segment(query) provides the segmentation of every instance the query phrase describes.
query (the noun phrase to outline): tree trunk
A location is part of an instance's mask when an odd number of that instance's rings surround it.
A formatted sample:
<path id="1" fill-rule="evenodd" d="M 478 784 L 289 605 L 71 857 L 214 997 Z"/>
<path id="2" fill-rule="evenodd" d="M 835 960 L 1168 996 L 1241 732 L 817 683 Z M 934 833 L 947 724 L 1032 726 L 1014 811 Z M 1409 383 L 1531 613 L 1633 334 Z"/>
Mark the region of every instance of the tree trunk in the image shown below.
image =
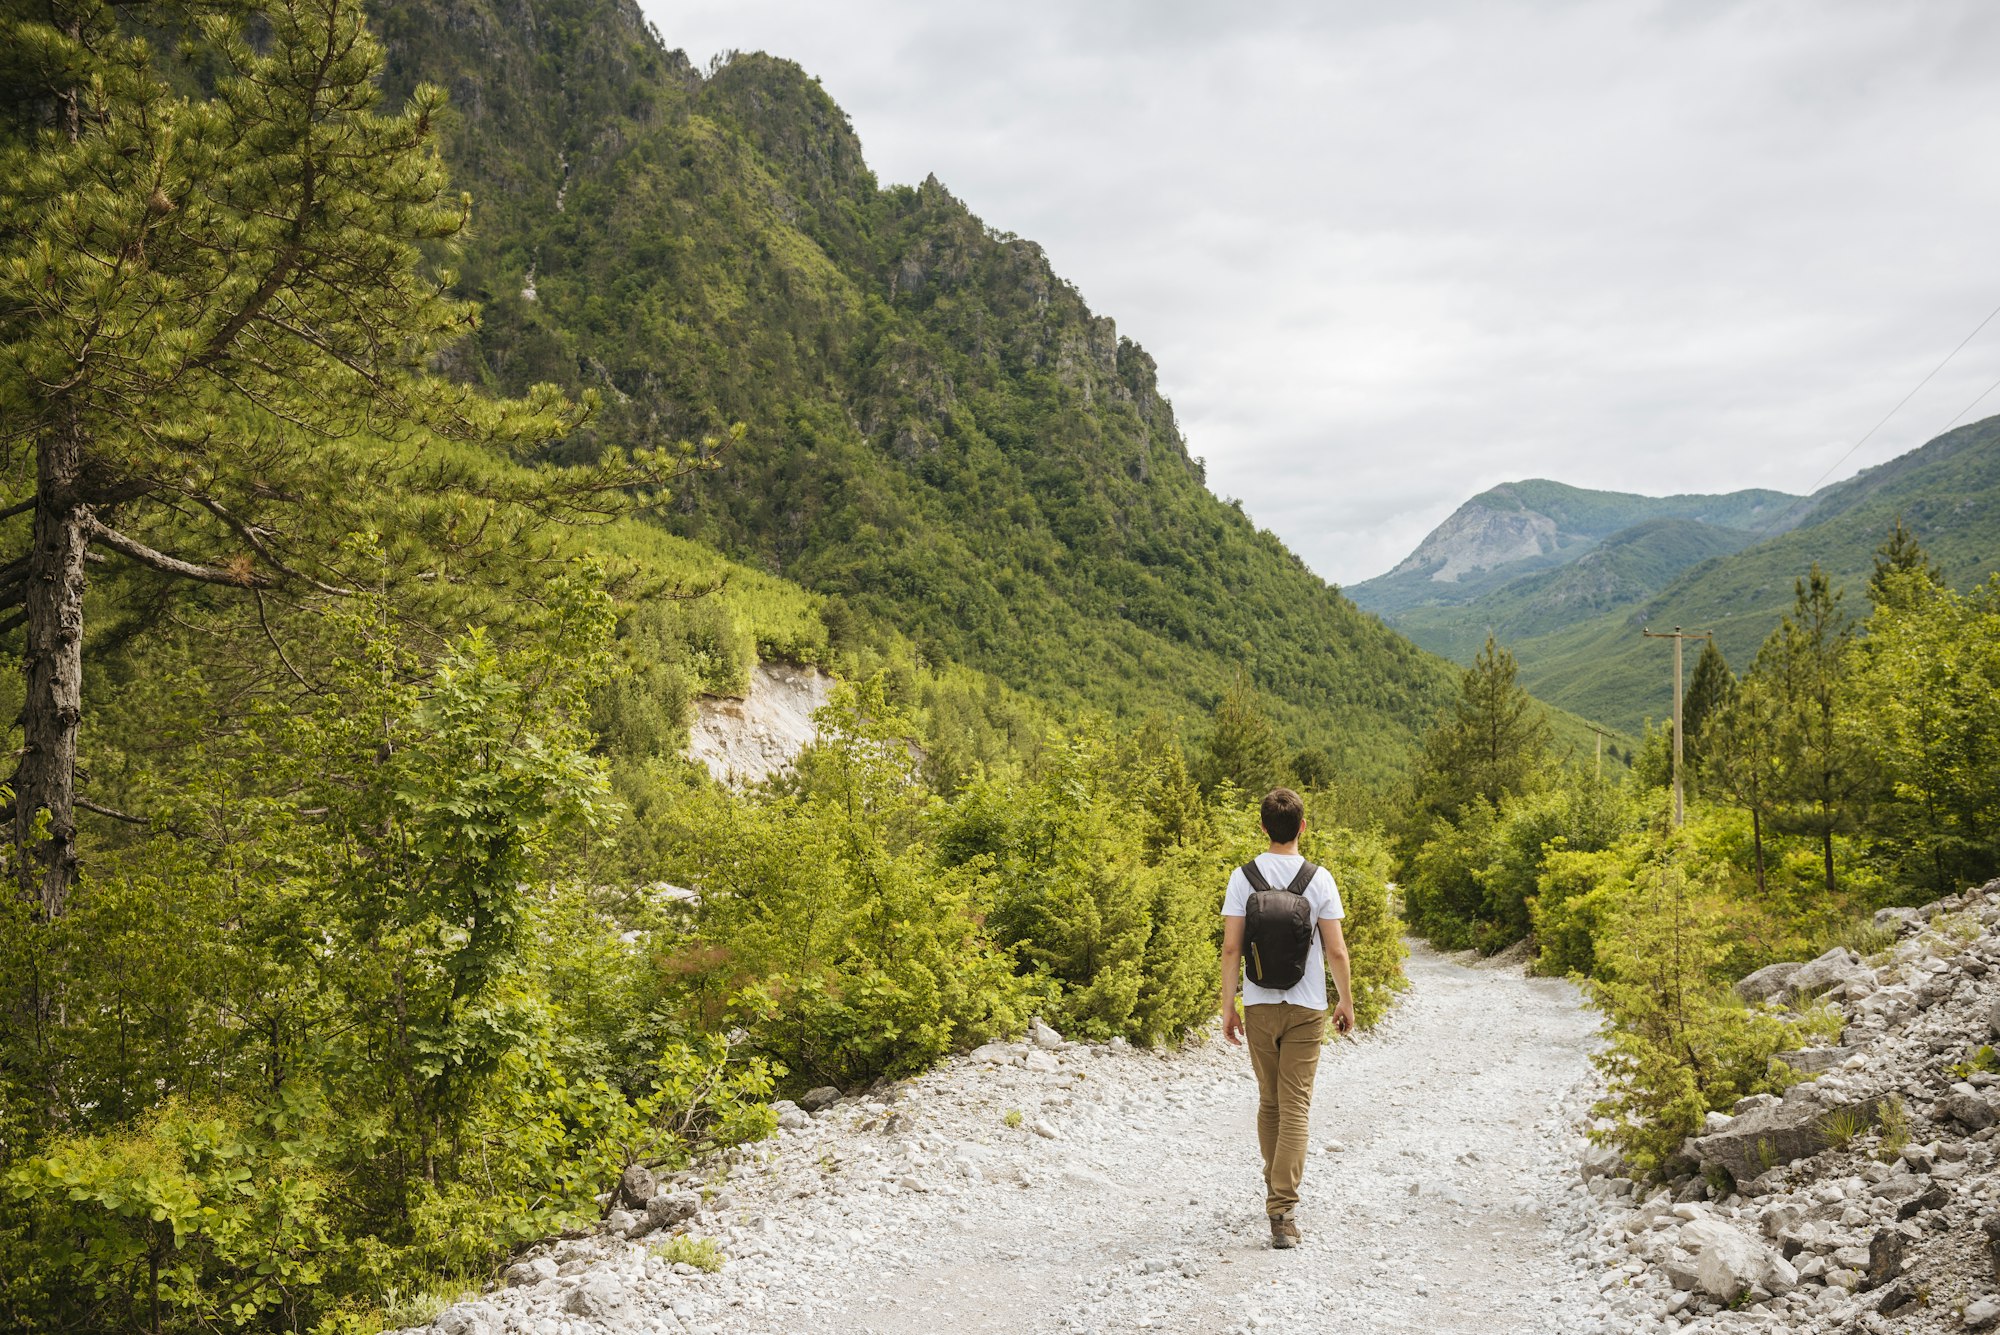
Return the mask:
<path id="1" fill-rule="evenodd" d="M 1837 886 L 1830 821 L 1822 833 L 1824 873 L 1826 889 L 1830 897 L 1837 895 Z"/>
<path id="2" fill-rule="evenodd" d="M 23 750 L 14 778 L 14 834 L 22 892 L 37 903 L 43 920 L 53 920 L 64 911 L 76 864 L 74 786 L 81 697 L 85 562 L 95 516 L 76 494 L 82 460 L 81 440 L 72 429 L 45 434 L 38 446 L 38 488 L 25 591 Z"/>
<path id="3" fill-rule="evenodd" d="M 1760 898 L 1766 895 L 1766 879 L 1764 851 L 1761 832 L 1761 817 L 1758 808 L 1754 804 L 1751 808 L 1753 824 L 1753 839 L 1757 888 Z"/>

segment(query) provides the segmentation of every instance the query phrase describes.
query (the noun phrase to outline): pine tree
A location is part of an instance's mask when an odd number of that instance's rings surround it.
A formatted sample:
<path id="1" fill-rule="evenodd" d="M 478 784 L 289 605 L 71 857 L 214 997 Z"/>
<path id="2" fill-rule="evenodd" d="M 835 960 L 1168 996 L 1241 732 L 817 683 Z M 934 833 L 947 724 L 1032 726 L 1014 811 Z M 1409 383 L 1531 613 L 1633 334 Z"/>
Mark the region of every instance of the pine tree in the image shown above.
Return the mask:
<path id="1" fill-rule="evenodd" d="M 1453 821 L 1476 797 L 1496 805 L 1505 797 L 1526 790 L 1545 762 L 1552 734 L 1544 709 L 1518 684 L 1516 659 L 1490 636 L 1474 663 L 1461 677 L 1459 702 L 1427 735 L 1419 775 L 1419 805 Z"/>
<path id="2" fill-rule="evenodd" d="M 371 501 L 412 489 L 470 509 L 436 549 L 457 553 L 498 505 L 532 498 L 485 493 L 427 447 L 441 435 L 521 451 L 568 431 L 583 415 L 545 386 L 520 403 L 497 405 L 428 373 L 434 353 L 475 327 L 475 309 L 446 295 L 452 278 L 426 264 L 465 231 L 470 202 L 450 192 L 433 144 L 443 93 L 421 86 L 394 115 L 376 110 L 383 60 L 356 0 L 273 0 L 229 6 L 84 0 L 56 7 L 13 0 L 0 9 L 0 39 L 10 66 L 0 119 L 0 451 L 22 490 L 0 501 L 0 518 L 27 524 L 0 530 L 0 608 L 18 608 L 0 629 L 25 628 L 23 735 L 10 812 L 18 880 L 46 918 L 61 914 L 76 867 L 76 811 L 99 809 L 75 790 L 82 717 L 86 568 L 112 556 L 158 578 L 250 594 L 345 595 L 382 575 L 348 567 L 342 545 Z M 613 460 L 538 497 L 549 510 L 597 508 L 617 489 L 666 477 L 653 457 Z M 180 35 L 172 65 L 157 56 L 146 30 Z M 450 563 L 430 577 L 452 581 L 462 567 Z"/>
<path id="3" fill-rule="evenodd" d="M 1761 897 L 1767 890 L 1765 836 L 1778 785 L 1778 737 L 1781 703 L 1771 683 L 1754 668 L 1740 683 L 1731 685 L 1719 707 L 1704 720 L 1700 734 L 1701 780 L 1710 792 L 1747 812 L 1751 816 L 1756 884 Z"/>
<path id="4" fill-rule="evenodd" d="M 1898 515 L 1888 535 L 1876 551 L 1869 589 L 1871 602 L 1876 607 L 1892 605 L 1900 595 L 1892 575 L 1898 572 L 1918 572 L 1928 584 L 1940 588 L 1946 586 L 1942 570 L 1934 564 L 1912 530 L 1905 525 L 1902 515 Z"/>
<path id="5" fill-rule="evenodd" d="M 1734 676 L 1715 640 L 1708 639 L 1694 669 L 1683 700 L 1682 718 L 1685 773 L 1698 789 L 1700 784 L 1703 734 L 1706 723 L 1723 707 L 1735 686 Z"/>
<path id="6" fill-rule="evenodd" d="M 1845 716 L 1848 656 L 1853 634 L 1851 623 L 1839 605 L 1842 596 L 1816 562 L 1795 587 L 1795 607 L 1759 652 L 1757 670 L 1776 684 L 1781 703 L 1776 736 L 1777 754 L 1776 819 L 1780 829 L 1815 837 L 1821 845 L 1825 888 L 1830 896 L 1838 891 L 1833 852 L 1833 836 L 1855 827 L 1872 778 L 1868 750 Z"/>
<path id="7" fill-rule="evenodd" d="M 1287 752 L 1284 741 L 1255 693 L 1240 676 L 1216 707 L 1211 732 L 1205 741 L 1199 767 L 1202 786 L 1211 791 L 1226 781 L 1256 797 L 1287 781 Z"/>

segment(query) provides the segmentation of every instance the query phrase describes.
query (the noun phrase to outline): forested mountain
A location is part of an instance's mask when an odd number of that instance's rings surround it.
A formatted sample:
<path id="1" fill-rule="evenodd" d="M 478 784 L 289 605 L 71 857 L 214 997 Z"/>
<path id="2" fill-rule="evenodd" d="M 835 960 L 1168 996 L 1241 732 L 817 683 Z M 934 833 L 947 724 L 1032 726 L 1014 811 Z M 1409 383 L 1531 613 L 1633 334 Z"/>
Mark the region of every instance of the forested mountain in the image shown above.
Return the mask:
<path id="1" fill-rule="evenodd" d="M 1900 516 L 1959 588 L 1970 588 L 2000 568 L 2000 417 L 1948 431 L 1922 447 L 1800 500 L 1764 491 L 1717 498 L 1671 498 L 1659 503 L 1737 501 L 1737 507 L 1706 510 L 1715 522 L 1640 523 L 1591 542 L 1583 555 L 1551 571 L 1531 568 L 1568 551 L 1556 536 L 1549 554 L 1519 558 L 1462 581 L 1431 581 L 1425 569 L 1437 565 L 1432 539 L 1393 573 L 1351 590 L 1426 647 L 1469 661 L 1490 630 L 1517 653 L 1522 680 L 1539 698 L 1611 726 L 1630 730 L 1671 711 L 1662 649 L 1639 636 L 1642 626 L 1713 629 L 1730 664 L 1744 665 L 1793 597 L 1795 581 L 1815 562 L 1846 588 L 1856 617 L 1866 612 L 1863 590 L 1876 548 Z M 1555 508 L 1529 504 L 1523 523 L 1549 528 Z M 1420 586 L 1438 590 L 1429 606 L 1415 601 Z M 1493 507 L 1489 493 L 1459 511 Z"/>
<path id="2" fill-rule="evenodd" d="M 1464 640 L 1463 628 L 1490 617 L 1483 611 L 1493 594 L 1513 595 L 1511 601 L 1539 602 L 1554 610 L 1579 604 L 1578 592 L 1593 589 L 1600 598 L 1656 591 L 1675 573 L 1722 550 L 1749 544 L 1754 534 L 1794 523 L 1805 513 L 1797 497 L 1767 490 L 1661 497 L 1583 489 L 1541 478 L 1497 486 L 1466 501 L 1391 571 L 1347 589 L 1353 600 L 1401 625 L 1421 626 L 1418 642 L 1468 662 L 1479 644 L 1462 653 L 1437 646 Z M 1457 618 L 1443 611 L 1424 617 L 1407 616 L 1413 609 L 1461 607 L 1480 603 L 1482 612 Z M 1594 566 L 1591 574 L 1572 580 L 1535 579 L 1576 563 Z"/>
<path id="3" fill-rule="evenodd" d="M 555 460 L 586 460 L 603 447 L 658 445 L 748 428 L 715 469 L 684 486 L 665 521 L 676 531 L 831 596 L 833 621 L 894 626 L 930 657 L 972 663 L 1046 699 L 1127 714 L 1204 715 L 1240 673 L 1266 697 L 1292 744 L 1325 747 L 1348 770 L 1389 775 L 1449 693 L 1454 674 L 1327 587 L 1274 537 L 1207 491 L 1144 351 L 1088 308 L 1032 241 L 993 232 L 934 178 L 915 186 L 879 186 L 842 111 L 799 66 L 763 55 L 739 55 L 704 74 L 654 36 L 634 5 L 616 0 L 550 0 L 534 4 L 377 4 L 374 14 L 391 53 L 391 94 L 428 79 L 447 88 L 453 109 L 446 157 L 478 204 L 459 282 L 486 312 L 457 369 L 504 393 L 544 380 L 602 399 L 595 423 L 555 447 Z"/>

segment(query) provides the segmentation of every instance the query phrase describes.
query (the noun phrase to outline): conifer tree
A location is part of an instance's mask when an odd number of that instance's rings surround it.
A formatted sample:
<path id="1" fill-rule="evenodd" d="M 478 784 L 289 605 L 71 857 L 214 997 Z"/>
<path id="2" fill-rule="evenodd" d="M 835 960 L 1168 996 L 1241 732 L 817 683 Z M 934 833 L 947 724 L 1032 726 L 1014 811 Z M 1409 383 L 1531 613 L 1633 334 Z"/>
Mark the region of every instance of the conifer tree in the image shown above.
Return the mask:
<path id="1" fill-rule="evenodd" d="M 466 229 L 470 201 L 450 192 L 433 143 L 443 93 L 425 85 L 392 115 L 376 109 L 382 53 L 365 28 L 360 0 L 259 0 L 230 6 L 78 0 L 57 6 L 11 0 L 0 11 L 9 76 L 0 99 L 0 452 L 16 489 L 1 498 L 0 589 L 0 630 L 25 629 L 23 735 L 10 811 L 17 878 L 44 918 L 61 914 L 76 865 L 76 811 L 100 809 L 76 792 L 77 746 L 84 713 L 85 575 L 90 564 L 114 558 L 163 578 L 249 592 L 349 593 L 365 580 L 343 564 L 341 543 L 368 500 L 405 488 L 464 498 L 476 508 L 455 540 L 482 528 L 478 503 L 527 501 L 552 511 L 598 506 L 618 488 L 649 483 L 661 460 L 618 458 L 536 496 L 468 496 L 462 471 L 430 457 L 425 444 L 441 435 L 524 452 L 573 427 L 582 413 L 545 386 L 518 403 L 500 406 L 428 373 L 433 354 L 474 327 L 474 308 L 447 295 L 452 277 L 427 265 Z M 146 32 L 179 36 L 163 56 Z"/>
<path id="2" fill-rule="evenodd" d="M 1902 516 L 1898 514 L 1890 531 L 1875 553 L 1869 589 L 1871 603 L 1877 607 L 1892 605 L 1911 586 L 1899 584 L 1892 576 L 1900 572 L 1916 572 L 1925 583 L 1937 588 L 1945 587 L 1943 572 L 1932 560 L 1915 535 L 1905 524 Z"/>
<path id="3" fill-rule="evenodd" d="M 1426 736 L 1419 778 L 1419 804 L 1453 821 L 1475 797 L 1497 805 L 1504 797 L 1527 790 L 1545 761 L 1552 733 L 1543 708 L 1518 684 L 1516 659 L 1489 636 L 1474 665 L 1462 674 L 1458 703 Z"/>
<path id="4" fill-rule="evenodd" d="M 1706 723 L 1724 706 L 1735 685 L 1735 678 L 1715 640 L 1707 640 L 1695 667 L 1684 697 L 1682 715 L 1685 772 L 1698 788 L 1700 783 L 1703 735 Z"/>
<path id="5" fill-rule="evenodd" d="M 1257 797 L 1286 781 L 1287 755 L 1284 741 L 1253 690 L 1240 676 L 1216 707 L 1211 732 L 1205 741 L 1200 763 L 1202 787 L 1212 790 L 1226 781 Z"/>
<path id="6" fill-rule="evenodd" d="M 1759 652 L 1757 670 L 1776 684 L 1782 700 L 1777 729 L 1776 816 L 1780 828 L 1816 838 L 1821 846 L 1825 888 L 1830 895 L 1837 892 L 1832 838 L 1856 826 L 1870 783 L 1871 766 L 1866 747 L 1845 715 L 1848 654 L 1854 632 L 1840 604 L 1842 596 L 1816 561 L 1795 586 L 1795 606 Z"/>
<path id="7" fill-rule="evenodd" d="M 1713 794 L 1746 811 L 1751 816 L 1756 884 L 1761 897 L 1767 890 L 1765 834 L 1778 785 L 1778 734 L 1781 703 L 1772 683 L 1754 668 L 1750 674 L 1727 690 L 1719 707 L 1704 720 L 1701 733 L 1702 782 Z"/>

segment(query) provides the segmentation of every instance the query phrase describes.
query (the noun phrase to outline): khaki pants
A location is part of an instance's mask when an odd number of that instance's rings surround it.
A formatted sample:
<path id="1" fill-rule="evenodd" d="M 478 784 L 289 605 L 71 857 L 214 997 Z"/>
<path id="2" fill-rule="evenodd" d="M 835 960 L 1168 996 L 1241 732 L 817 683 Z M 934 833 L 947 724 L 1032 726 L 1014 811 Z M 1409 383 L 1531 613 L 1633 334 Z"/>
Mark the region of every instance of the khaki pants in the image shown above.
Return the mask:
<path id="1" fill-rule="evenodd" d="M 1309 1147 L 1309 1114 L 1315 1076 L 1326 1024 L 1326 1011 L 1281 1002 L 1243 1006 L 1247 1042 L 1259 1090 L 1258 1131 L 1267 1187 L 1267 1214 L 1274 1217 L 1290 1213 L 1298 1202 L 1298 1190 Z"/>

